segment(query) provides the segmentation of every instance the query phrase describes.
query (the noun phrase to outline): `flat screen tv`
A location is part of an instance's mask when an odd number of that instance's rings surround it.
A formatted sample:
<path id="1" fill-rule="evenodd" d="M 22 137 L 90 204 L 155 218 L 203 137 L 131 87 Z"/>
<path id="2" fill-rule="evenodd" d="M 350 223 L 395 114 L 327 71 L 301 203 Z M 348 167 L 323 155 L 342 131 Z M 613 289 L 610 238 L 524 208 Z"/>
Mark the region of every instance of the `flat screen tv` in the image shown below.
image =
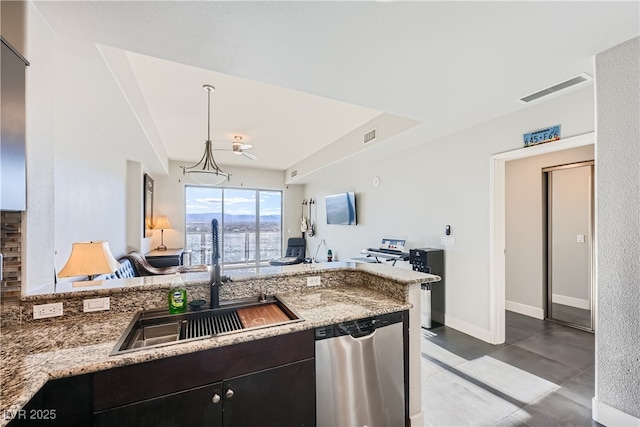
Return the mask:
<path id="1" fill-rule="evenodd" d="M 350 225 L 356 225 L 356 207 L 355 192 L 346 192 L 343 193 L 326 196 L 325 200 L 327 224 Z"/>

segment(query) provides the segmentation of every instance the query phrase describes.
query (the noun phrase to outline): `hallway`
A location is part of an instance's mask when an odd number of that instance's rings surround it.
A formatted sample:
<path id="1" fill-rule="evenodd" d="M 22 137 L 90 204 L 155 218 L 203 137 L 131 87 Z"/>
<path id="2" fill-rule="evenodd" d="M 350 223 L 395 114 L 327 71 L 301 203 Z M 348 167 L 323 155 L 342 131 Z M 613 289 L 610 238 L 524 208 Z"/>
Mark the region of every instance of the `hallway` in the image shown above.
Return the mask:
<path id="1" fill-rule="evenodd" d="M 599 426 L 591 417 L 591 400 L 594 395 L 594 334 L 551 322 L 536 319 L 506 311 L 506 342 L 497 347 L 442 325 L 422 333 L 422 403 L 426 426 Z"/>

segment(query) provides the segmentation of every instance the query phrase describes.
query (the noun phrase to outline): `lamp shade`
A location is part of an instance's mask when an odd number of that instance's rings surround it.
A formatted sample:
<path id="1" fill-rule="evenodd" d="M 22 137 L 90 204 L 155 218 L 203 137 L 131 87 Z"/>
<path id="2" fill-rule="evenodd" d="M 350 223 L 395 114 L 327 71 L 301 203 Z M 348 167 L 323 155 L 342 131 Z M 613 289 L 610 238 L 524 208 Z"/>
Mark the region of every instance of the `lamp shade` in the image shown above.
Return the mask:
<path id="1" fill-rule="evenodd" d="M 190 176 L 195 182 L 204 185 L 217 185 L 229 179 L 229 174 L 217 173 L 216 171 L 204 170 L 192 170 L 190 171 L 186 171 L 186 174 Z"/>
<path id="2" fill-rule="evenodd" d="M 153 227 L 153 229 L 159 229 L 163 230 L 167 229 L 171 229 L 172 227 L 169 222 L 167 216 L 158 216 L 155 221 Z"/>
<path id="3" fill-rule="evenodd" d="M 112 273 L 121 267 L 120 263 L 114 258 L 111 252 L 107 241 L 83 242 L 73 243 L 71 254 L 67 262 L 58 275 L 60 277 L 87 276 Z"/>

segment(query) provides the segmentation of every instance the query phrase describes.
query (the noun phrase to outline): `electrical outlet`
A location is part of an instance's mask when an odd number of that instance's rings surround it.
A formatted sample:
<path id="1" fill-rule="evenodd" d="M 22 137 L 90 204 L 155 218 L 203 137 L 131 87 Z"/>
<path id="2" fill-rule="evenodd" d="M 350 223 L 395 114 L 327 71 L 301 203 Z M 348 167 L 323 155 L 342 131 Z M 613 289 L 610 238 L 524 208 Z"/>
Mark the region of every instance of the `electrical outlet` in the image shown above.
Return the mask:
<path id="1" fill-rule="evenodd" d="M 307 286 L 317 286 L 321 285 L 321 277 L 319 276 L 309 276 L 311 277 L 307 277 Z"/>
<path id="2" fill-rule="evenodd" d="M 63 302 L 54 303 L 39 305 L 33 305 L 33 319 L 39 319 L 60 316 L 64 315 L 63 314 Z"/>
<path id="3" fill-rule="evenodd" d="M 110 310 L 110 297 L 103 297 L 105 298 L 85 299 L 83 302 L 83 312 L 92 312 L 104 310 Z"/>

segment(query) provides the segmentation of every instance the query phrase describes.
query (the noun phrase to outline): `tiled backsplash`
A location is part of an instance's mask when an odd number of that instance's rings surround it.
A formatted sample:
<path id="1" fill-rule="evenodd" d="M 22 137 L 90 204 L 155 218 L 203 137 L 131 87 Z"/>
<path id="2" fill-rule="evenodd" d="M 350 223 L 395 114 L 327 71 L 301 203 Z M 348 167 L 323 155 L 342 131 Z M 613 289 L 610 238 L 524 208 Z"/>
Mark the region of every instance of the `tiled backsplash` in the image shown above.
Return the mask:
<path id="1" fill-rule="evenodd" d="M 0 300 L 3 306 L 18 305 L 20 302 L 22 279 L 22 212 L 4 211 L 0 211 L 0 225 L 1 229 L 0 240 L 0 252 L 2 255 L 2 278 L 0 288 Z"/>

